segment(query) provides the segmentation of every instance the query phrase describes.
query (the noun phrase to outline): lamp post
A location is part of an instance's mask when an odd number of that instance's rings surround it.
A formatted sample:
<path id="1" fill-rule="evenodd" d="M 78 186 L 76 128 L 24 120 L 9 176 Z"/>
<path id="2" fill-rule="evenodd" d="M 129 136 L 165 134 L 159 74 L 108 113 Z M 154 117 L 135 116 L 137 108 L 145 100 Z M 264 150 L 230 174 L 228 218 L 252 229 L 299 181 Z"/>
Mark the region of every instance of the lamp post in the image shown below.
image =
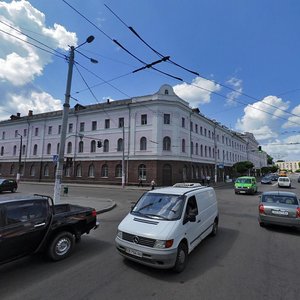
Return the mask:
<path id="1" fill-rule="evenodd" d="M 64 158 L 66 135 L 68 119 L 70 96 L 73 68 L 74 62 L 74 58 L 75 50 L 86 43 L 90 43 L 94 40 L 94 36 L 89 36 L 85 42 L 76 47 L 72 46 L 70 48 L 68 71 L 67 83 L 66 87 L 65 100 L 63 107 L 62 126 L 60 140 L 59 152 L 56 171 L 55 177 L 54 194 L 54 203 L 60 202 L 61 184 L 63 170 Z M 97 63 L 97 61 L 93 59 L 89 59 L 94 63 Z"/>
<path id="2" fill-rule="evenodd" d="M 20 179 L 21 169 L 21 164 L 22 148 L 22 135 L 18 133 L 18 134 L 20 137 L 20 144 L 19 155 L 18 170 L 16 180 L 19 184 Z"/>

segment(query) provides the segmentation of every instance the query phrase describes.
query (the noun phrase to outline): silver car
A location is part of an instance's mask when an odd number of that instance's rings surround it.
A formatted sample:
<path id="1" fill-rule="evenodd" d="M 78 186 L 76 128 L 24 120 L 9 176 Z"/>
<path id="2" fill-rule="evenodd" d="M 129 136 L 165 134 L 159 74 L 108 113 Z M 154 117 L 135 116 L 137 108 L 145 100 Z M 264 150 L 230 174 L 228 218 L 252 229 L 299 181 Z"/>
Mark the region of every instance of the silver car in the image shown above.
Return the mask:
<path id="1" fill-rule="evenodd" d="M 291 192 L 270 191 L 268 192 L 264 192 L 260 197 L 259 209 L 259 213 L 258 220 L 261 227 L 267 224 L 272 224 L 300 228 L 300 208 L 299 201 L 296 194 Z"/>

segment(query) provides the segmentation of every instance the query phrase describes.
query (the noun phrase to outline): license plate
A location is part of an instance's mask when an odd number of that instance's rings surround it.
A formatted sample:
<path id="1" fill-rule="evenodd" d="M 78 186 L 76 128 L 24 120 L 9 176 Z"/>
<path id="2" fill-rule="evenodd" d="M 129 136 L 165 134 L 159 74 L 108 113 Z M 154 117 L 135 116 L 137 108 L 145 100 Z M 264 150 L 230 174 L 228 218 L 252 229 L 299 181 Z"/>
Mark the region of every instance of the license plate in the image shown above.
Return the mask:
<path id="1" fill-rule="evenodd" d="M 126 248 L 126 253 L 139 257 L 142 257 L 142 252 L 140 251 L 128 248 Z"/>
<path id="2" fill-rule="evenodd" d="M 284 216 L 288 216 L 288 211 L 284 211 L 272 210 L 272 214 Z"/>
<path id="3" fill-rule="evenodd" d="M 239 191 L 239 193 L 247 193 L 244 191 Z"/>

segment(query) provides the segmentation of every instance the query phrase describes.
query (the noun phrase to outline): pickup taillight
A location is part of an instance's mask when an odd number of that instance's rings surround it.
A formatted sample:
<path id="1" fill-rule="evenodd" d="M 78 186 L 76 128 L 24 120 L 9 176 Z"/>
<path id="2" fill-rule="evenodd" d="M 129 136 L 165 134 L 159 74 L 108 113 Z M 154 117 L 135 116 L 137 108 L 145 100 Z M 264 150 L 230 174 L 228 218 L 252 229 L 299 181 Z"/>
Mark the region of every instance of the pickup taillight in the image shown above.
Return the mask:
<path id="1" fill-rule="evenodd" d="M 259 212 L 260 214 L 264 214 L 265 213 L 264 209 L 264 205 L 262 204 L 260 204 L 259 207 Z"/>
<path id="2" fill-rule="evenodd" d="M 299 218 L 300 218 L 300 207 L 297 207 L 296 217 Z"/>
<path id="3" fill-rule="evenodd" d="M 95 209 L 93 209 L 92 214 L 93 217 L 96 217 L 97 215 L 97 213 Z"/>

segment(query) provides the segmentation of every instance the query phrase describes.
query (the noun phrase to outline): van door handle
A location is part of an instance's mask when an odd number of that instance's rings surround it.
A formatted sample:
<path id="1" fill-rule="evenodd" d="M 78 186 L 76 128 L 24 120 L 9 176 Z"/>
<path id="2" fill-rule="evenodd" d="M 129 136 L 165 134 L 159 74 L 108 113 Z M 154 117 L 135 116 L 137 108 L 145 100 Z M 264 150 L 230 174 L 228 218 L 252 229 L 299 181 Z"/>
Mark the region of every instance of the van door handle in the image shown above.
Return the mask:
<path id="1" fill-rule="evenodd" d="M 201 219 L 200 219 L 196 222 L 199 223 L 201 222 Z"/>
<path id="2" fill-rule="evenodd" d="M 42 223 L 34 225 L 35 228 L 40 227 L 45 225 L 47 223 L 43 222 L 45 223 Z"/>

